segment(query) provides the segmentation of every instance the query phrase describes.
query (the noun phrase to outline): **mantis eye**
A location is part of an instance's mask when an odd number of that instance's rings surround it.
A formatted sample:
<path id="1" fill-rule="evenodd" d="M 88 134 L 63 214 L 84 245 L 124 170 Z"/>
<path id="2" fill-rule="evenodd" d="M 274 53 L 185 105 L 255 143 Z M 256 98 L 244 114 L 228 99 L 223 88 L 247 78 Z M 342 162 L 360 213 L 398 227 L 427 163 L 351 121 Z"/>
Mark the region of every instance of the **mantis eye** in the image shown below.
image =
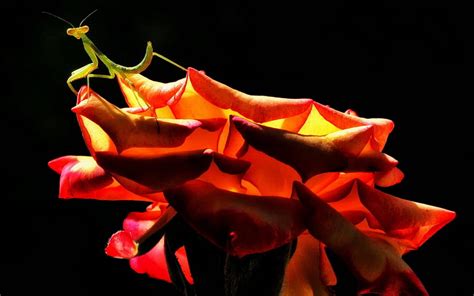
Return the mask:
<path id="1" fill-rule="evenodd" d="M 76 30 L 76 28 L 68 28 L 66 32 L 67 34 L 68 35 L 73 36 L 75 34 Z"/>
<path id="2" fill-rule="evenodd" d="M 84 34 L 88 32 L 89 30 L 89 28 L 86 24 L 85 26 L 82 26 L 78 28 L 78 32 L 82 34 Z"/>

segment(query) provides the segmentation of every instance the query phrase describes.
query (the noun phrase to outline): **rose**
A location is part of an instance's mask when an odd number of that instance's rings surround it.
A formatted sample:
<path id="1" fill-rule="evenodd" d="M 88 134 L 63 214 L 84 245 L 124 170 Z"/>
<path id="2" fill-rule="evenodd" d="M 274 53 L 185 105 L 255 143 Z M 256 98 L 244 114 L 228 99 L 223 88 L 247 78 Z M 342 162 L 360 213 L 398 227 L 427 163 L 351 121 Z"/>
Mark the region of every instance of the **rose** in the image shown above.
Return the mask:
<path id="1" fill-rule="evenodd" d="M 403 177 L 396 160 L 381 152 L 394 125 L 389 119 L 363 119 L 350 110 L 342 113 L 309 99 L 288 99 L 247 95 L 212 79 L 201 72 L 189 67 L 186 77 L 175 82 L 163 84 L 139 75 L 129 77 L 135 87 L 136 93 L 119 80 L 128 108 L 119 109 L 89 89 L 82 88 L 74 108 L 86 143 L 93 157 L 68 156 L 51 161 L 49 165 L 61 175 L 60 197 L 139 200 L 154 202 L 144 213 L 131 213 L 124 221 L 123 229 L 112 236 L 105 251 L 113 257 L 130 258 L 132 269 L 160 279 L 169 280 L 163 250 L 163 237 L 148 254 L 137 256 L 139 245 L 165 226 L 178 212 L 195 231 L 231 255 L 241 256 L 268 251 L 298 238 L 297 248 L 286 269 L 282 295 L 301 295 L 310 290 L 316 293 L 327 292 L 327 287 L 337 282 L 324 248 L 329 247 L 347 263 L 361 282 L 363 291 L 397 294 L 403 292 L 426 294 L 425 288 L 400 256 L 407 252 L 416 249 L 438 230 L 454 218 L 454 212 L 401 199 L 381 192 L 375 186 L 389 186 L 400 182 Z M 187 264 L 185 250 L 181 247 L 176 254 L 188 281 L 192 280 Z"/>

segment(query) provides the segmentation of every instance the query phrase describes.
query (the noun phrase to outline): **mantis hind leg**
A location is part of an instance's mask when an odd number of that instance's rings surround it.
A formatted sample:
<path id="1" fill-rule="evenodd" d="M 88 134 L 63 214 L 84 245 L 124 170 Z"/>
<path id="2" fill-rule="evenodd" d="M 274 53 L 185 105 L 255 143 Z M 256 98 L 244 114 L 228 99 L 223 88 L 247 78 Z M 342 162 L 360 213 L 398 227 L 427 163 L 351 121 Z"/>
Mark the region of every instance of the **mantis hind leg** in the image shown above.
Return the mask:
<path id="1" fill-rule="evenodd" d="M 184 67 L 175 62 L 168 58 L 156 52 L 153 52 L 153 56 L 155 56 L 169 63 L 186 72 L 187 72 L 187 69 Z"/>
<path id="2" fill-rule="evenodd" d="M 90 63 L 72 72 L 70 77 L 67 80 L 67 84 L 68 86 L 75 95 L 78 93 L 74 87 L 73 88 L 72 82 L 89 76 L 91 72 L 95 70 L 98 66 L 96 63 Z"/>
<path id="3" fill-rule="evenodd" d="M 133 82 L 129 79 L 125 73 L 123 73 L 119 76 L 121 76 L 129 88 L 132 90 L 134 97 L 135 100 L 141 109 L 144 111 L 145 111 L 152 107 L 143 99 L 142 98 L 140 94 L 136 88 Z M 144 105 L 146 106 L 142 106 L 142 103 L 146 104 Z"/>

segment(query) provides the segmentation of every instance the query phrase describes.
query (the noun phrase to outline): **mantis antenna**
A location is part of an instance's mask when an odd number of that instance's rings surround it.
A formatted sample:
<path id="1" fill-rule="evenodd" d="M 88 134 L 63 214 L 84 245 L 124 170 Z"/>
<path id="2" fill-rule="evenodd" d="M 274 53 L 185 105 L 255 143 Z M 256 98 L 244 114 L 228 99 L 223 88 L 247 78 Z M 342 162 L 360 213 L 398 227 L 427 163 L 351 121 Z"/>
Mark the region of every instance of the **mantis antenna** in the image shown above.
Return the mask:
<path id="1" fill-rule="evenodd" d="M 49 15 L 58 19 L 68 24 L 73 28 L 75 27 L 72 23 L 52 13 L 45 11 L 40 12 Z M 80 22 L 79 27 L 82 26 L 83 22 L 93 14 L 99 10 L 97 9 L 96 9 L 90 13 Z"/>
<path id="2" fill-rule="evenodd" d="M 58 19 L 68 24 L 72 27 L 74 27 L 74 25 L 70 22 L 56 15 L 46 11 L 42 11 L 41 13 L 43 13 L 49 15 Z"/>
<path id="3" fill-rule="evenodd" d="M 82 26 L 83 22 L 93 14 L 99 10 L 97 9 L 96 9 L 90 13 L 80 22 L 79 27 Z"/>

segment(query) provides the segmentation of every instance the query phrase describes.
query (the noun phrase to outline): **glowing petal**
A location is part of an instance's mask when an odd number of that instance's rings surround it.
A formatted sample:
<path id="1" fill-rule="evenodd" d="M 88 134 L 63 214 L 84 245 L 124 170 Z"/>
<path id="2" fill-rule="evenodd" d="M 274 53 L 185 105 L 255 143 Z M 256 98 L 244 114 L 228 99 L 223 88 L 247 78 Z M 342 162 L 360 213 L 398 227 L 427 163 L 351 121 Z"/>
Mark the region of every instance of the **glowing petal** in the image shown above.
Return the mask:
<path id="1" fill-rule="evenodd" d="M 320 114 L 314 105 L 311 106 L 311 110 L 306 120 L 298 132 L 299 134 L 306 135 L 311 135 L 324 136 L 331 133 L 339 131 L 340 129 L 332 124 L 332 123 L 328 121 L 323 117 Z"/>
<path id="2" fill-rule="evenodd" d="M 295 182 L 295 190 L 306 211 L 306 224 L 310 233 L 326 245 L 345 261 L 359 280 L 361 287 L 360 293 L 380 293 L 384 295 L 428 295 L 422 284 L 411 269 L 403 260 L 395 248 L 383 240 L 372 238 L 362 233 L 348 221 L 343 218 L 339 213 L 301 184 Z"/>
<path id="3" fill-rule="evenodd" d="M 125 231 L 118 231 L 112 235 L 112 236 L 109 240 L 105 249 L 105 253 L 109 256 L 116 258 L 122 259 L 126 259 L 133 258 L 137 254 L 138 250 L 138 245 L 132 238 L 129 232 Z"/>
<path id="4" fill-rule="evenodd" d="M 392 186 L 399 183 L 403 180 L 404 176 L 404 174 L 399 168 L 395 167 L 387 171 L 379 172 L 375 173 L 375 182 L 377 186 L 383 187 L 387 187 Z"/>
<path id="5" fill-rule="evenodd" d="M 65 156 L 52 160 L 47 164 L 60 175 L 60 185 L 59 196 L 62 198 L 78 198 L 87 199 L 110 200 L 140 200 L 144 201 L 157 200 L 155 201 L 163 200 L 163 196 L 160 194 L 151 195 L 146 197 L 135 194 L 127 190 L 122 186 L 109 174 L 99 167 L 92 157 L 84 156 Z"/>
<path id="6" fill-rule="evenodd" d="M 166 208 L 166 204 L 157 204 L 147 208 L 147 212 L 131 212 L 123 222 L 123 230 L 117 232 L 110 238 L 105 251 L 107 255 L 117 258 L 124 259 L 130 259 L 130 265 L 132 269 L 138 273 L 145 273 L 154 278 L 170 282 L 167 264 L 164 252 L 164 237 L 149 251 L 145 255 L 136 256 L 138 251 L 138 241 L 142 242 L 148 238 L 150 232 L 157 231 L 167 224 L 176 213 L 173 208 Z M 192 284 L 193 282 L 184 248 L 181 248 L 175 253 L 187 280 Z"/>
<path id="7" fill-rule="evenodd" d="M 113 153 L 117 153 L 117 149 L 112 141 L 105 131 L 97 124 L 86 117 L 79 114 L 76 114 L 77 119 L 85 142 L 88 149 L 90 153 L 94 156 L 96 151 L 100 151 Z M 80 105 L 82 101 L 87 99 L 88 95 L 92 92 L 88 87 L 84 86 L 79 90 L 77 97 L 77 101 L 76 105 Z"/>
<path id="8" fill-rule="evenodd" d="M 359 198 L 364 205 L 376 218 L 380 223 L 385 231 L 391 236 L 411 241 L 414 248 L 418 248 L 427 240 L 439 230 L 455 218 L 455 213 L 448 210 L 399 198 L 370 187 L 360 182 L 357 182 Z"/>
<path id="9" fill-rule="evenodd" d="M 230 109 L 239 113 L 243 116 L 257 122 L 265 122 L 283 118 L 287 118 L 299 114 L 303 113 L 308 110 L 312 103 L 311 99 L 289 99 L 261 96 L 251 96 L 231 88 L 221 83 L 210 78 L 203 73 L 189 67 L 188 72 L 189 78 L 195 91 L 204 98 L 215 106 L 222 109 Z"/>

